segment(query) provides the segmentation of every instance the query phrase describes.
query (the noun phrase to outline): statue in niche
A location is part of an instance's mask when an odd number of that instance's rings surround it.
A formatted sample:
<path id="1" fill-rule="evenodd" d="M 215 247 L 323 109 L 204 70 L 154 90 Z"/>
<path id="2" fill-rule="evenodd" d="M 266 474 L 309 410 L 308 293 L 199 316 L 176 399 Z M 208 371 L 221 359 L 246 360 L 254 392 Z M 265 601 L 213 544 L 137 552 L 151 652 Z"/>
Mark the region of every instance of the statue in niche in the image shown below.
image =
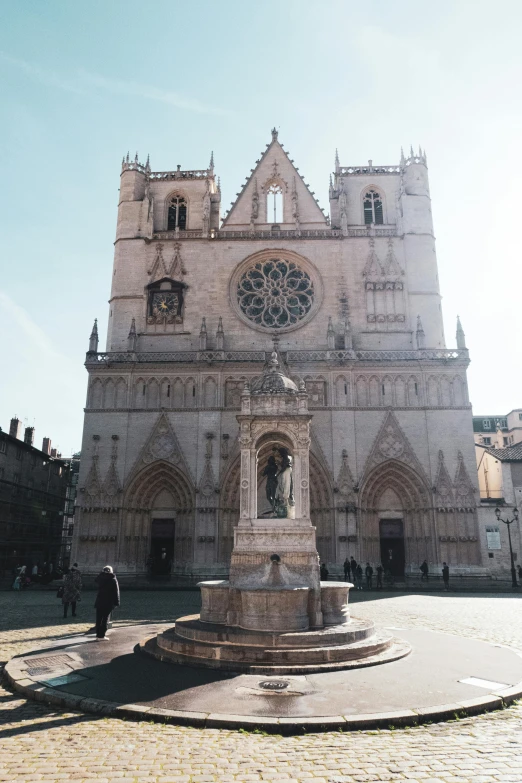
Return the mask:
<path id="1" fill-rule="evenodd" d="M 278 477 L 279 467 L 274 456 L 273 455 L 268 458 L 268 462 L 263 472 L 263 476 L 266 476 L 266 497 L 273 511 L 275 510 L 276 496 L 278 484 Z"/>
<path id="2" fill-rule="evenodd" d="M 286 449 L 282 448 L 278 450 L 281 456 L 281 466 L 277 476 L 277 484 L 275 510 L 277 517 L 284 518 L 295 518 L 295 502 L 293 494 L 293 486 L 292 469 L 293 459 Z"/>

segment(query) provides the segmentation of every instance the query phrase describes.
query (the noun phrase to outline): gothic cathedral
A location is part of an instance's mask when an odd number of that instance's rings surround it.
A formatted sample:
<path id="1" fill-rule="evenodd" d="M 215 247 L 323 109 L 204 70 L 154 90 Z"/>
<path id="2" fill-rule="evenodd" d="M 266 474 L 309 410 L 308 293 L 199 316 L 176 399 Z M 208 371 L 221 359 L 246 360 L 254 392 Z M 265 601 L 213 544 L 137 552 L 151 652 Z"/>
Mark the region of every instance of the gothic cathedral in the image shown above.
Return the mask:
<path id="1" fill-rule="evenodd" d="M 275 131 L 224 219 L 220 213 L 221 193 L 212 158 L 207 169 L 153 172 L 148 161 L 123 160 L 106 351 L 99 352 L 96 322 L 86 358 L 88 385 L 73 556 L 89 574 L 110 563 L 120 576 L 163 574 L 194 579 L 227 574 L 239 509 L 240 480 L 238 415 L 242 390 L 262 373 L 274 348 L 285 374 L 306 389 L 311 414 L 310 507 L 320 558 L 335 575 L 346 558 L 384 564 L 398 582 L 418 573 L 424 559 L 439 573 L 444 560 L 451 564 L 452 574 L 484 574 L 477 511 L 477 479 L 466 371 L 469 359 L 460 322 L 457 327 L 457 348 L 445 347 L 426 158 L 422 151 L 401 157 L 398 165 L 341 166 L 337 154 L 330 182 L 330 216 L 325 215 Z M 259 509 L 267 505 L 264 475 L 270 453 L 258 456 Z"/>

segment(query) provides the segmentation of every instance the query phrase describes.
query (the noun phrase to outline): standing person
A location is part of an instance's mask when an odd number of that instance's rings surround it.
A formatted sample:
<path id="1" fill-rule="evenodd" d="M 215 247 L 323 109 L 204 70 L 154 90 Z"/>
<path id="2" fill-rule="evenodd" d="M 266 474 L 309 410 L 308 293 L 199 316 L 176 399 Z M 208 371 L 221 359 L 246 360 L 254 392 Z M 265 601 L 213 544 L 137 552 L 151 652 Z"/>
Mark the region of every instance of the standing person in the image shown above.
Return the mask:
<path id="1" fill-rule="evenodd" d="M 349 581 L 350 575 L 350 563 L 348 559 L 349 558 L 346 558 L 343 564 L 344 578 L 345 581 Z"/>
<path id="2" fill-rule="evenodd" d="M 35 563 L 32 568 L 31 575 L 31 581 L 33 582 L 37 582 L 38 580 L 38 565 Z"/>
<path id="3" fill-rule="evenodd" d="M 384 571 L 383 567 L 381 563 L 380 562 L 376 569 L 377 575 L 377 581 L 376 588 L 382 590 L 383 588 L 383 571 Z"/>
<path id="4" fill-rule="evenodd" d="M 442 573 L 444 585 L 444 590 L 449 590 L 449 568 L 446 562 L 443 563 Z"/>
<path id="5" fill-rule="evenodd" d="M 325 563 L 323 563 L 320 568 L 320 577 L 321 581 L 326 581 L 328 580 L 329 572 L 327 568 Z"/>
<path id="6" fill-rule="evenodd" d="M 111 566 L 105 566 L 100 574 L 96 577 L 95 581 L 98 586 L 98 591 L 95 603 L 96 613 L 96 633 L 97 641 L 109 640 L 105 636 L 107 629 L 108 618 L 115 607 L 120 605 L 120 595 L 118 582 Z"/>
<path id="7" fill-rule="evenodd" d="M 76 618 L 76 610 L 77 602 L 81 601 L 81 595 L 82 583 L 81 574 L 78 568 L 78 564 L 74 563 L 69 570 L 63 577 L 63 591 L 62 600 L 64 615 L 63 613 L 64 618 L 67 618 L 69 604 L 71 604 L 72 612 L 72 616 Z"/>
<path id="8" fill-rule="evenodd" d="M 424 580 L 428 581 L 429 568 L 426 560 L 424 560 L 420 567 L 421 575 L 421 581 Z"/>
<path id="9" fill-rule="evenodd" d="M 368 589 L 372 589 L 373 567 L 367 562 L 365 570 L 366 580 L 366 584 Z"/>
<path id="10" fill-rule="evenodd" d="M 362 590 L 363 588 L 362 582 L 363 574 L 362 566 L 359 564 L 357 565 L 356 566 L 356 589 L 358 590 Z"/>
<path id="11" fill-rule="evenodd" d="M 350 558 L 350 566 L 352 574 L 352 578 L 354 582 L 356 581 L 357 573 L 357 563 L 352 555 Z"/>
<path id="12" fill-rule="evenodd" d="M 522 582 L 522 565 L 519 564 L 518 567 L 518 577 L 521 582 Z"/>

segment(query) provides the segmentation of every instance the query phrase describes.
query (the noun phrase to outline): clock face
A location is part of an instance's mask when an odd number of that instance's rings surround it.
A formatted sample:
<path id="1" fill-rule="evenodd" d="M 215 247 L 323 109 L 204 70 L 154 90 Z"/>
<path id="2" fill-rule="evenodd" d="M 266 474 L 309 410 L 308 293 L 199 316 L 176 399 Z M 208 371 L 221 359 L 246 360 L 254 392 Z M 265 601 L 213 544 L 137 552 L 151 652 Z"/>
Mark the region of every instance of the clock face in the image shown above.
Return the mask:
<path id="1" fill-rule="evenodd" d="M 152 301 L 152 314 L 157 317 L 168 317 L 177 314 L 178 310 L 179 302 L 178 294 L 169 292 L 161 292 L 159 293 L 154 293 Z"/>

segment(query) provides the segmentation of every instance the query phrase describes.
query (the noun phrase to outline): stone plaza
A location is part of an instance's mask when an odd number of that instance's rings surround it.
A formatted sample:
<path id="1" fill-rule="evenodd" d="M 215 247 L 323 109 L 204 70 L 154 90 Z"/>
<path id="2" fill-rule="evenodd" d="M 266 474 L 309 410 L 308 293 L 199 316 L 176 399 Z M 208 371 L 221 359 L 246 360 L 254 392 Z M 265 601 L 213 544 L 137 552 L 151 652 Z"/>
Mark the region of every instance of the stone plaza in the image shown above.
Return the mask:
<path id="1" fill-rule="evenodd" d="M 403 781 L 431 783 L 518 783 L 522 778 L 522 707 L 518 704 L 480 716 L 403 729 L 393 726 L 371 731 L 313 733 L 290 737 L 245 731 L 205 729 L 118 720 L 53 709 L 11 693 L 4 686 L 0 695 L 0 781 L 52 783 L 59 780 L 136 783 L 227 783 L 231 781 L 271 781 L 329 783 L 372 783 L 376 781 Z M 357 610 L 380 625 L 406 629 L 422 629 L 522 649 L 522 615 L 520 597 L 507 595 L 420 594 L 358 593 L 352 600 Z M 85 592 L 76 622 L 61 620 L 61 608 L 53 592 L 29 592 L 20 594 L 0 593 L 0 661 L 34 648 L 46 649 L 70 634 L 86 631 L 92 624 L 94 594 Z M 199 592 L 127 592 L 123 593 L 122 606 L 115 620 L 115 627 L 141 623 L 146 634 L 147 625 L 199 611 Z M 372 707 L 378 709 L 379 694 L 371 693 Z"/>

